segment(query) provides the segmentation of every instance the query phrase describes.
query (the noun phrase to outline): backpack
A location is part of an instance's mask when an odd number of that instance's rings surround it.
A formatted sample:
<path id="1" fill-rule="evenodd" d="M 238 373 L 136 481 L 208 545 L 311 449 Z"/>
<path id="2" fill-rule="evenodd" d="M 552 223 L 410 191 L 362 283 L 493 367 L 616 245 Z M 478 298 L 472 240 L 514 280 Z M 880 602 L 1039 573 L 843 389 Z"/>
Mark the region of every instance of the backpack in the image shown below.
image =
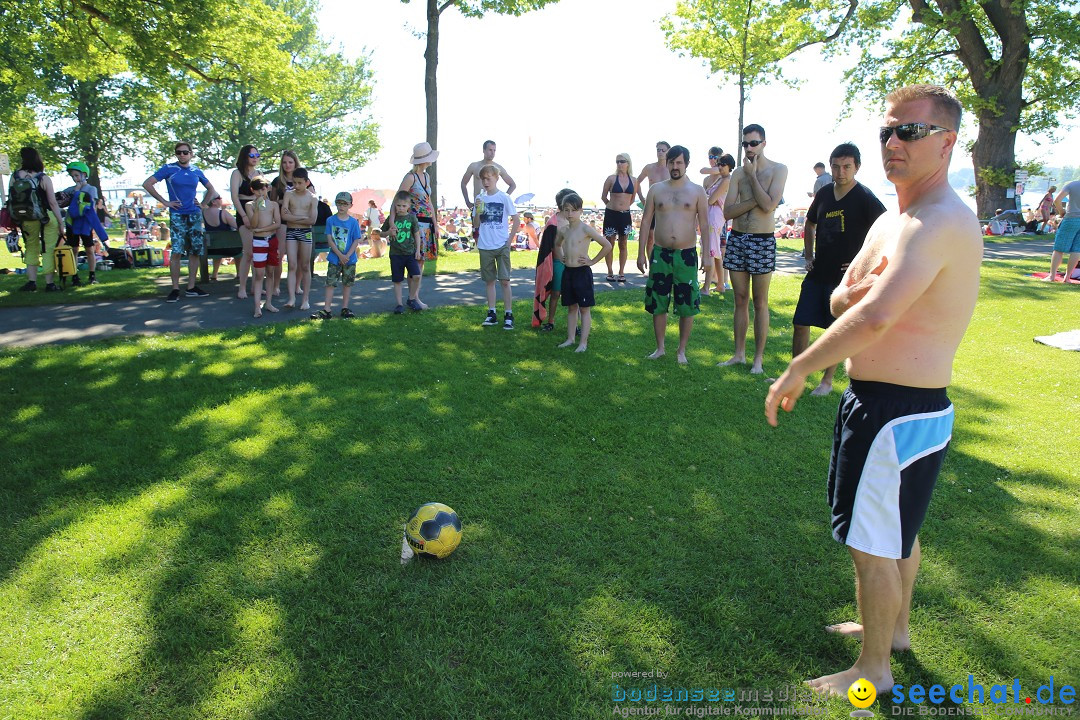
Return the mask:
<path id="1" fill-rule="evenodd" d="M 47 201 L 40 183 L 44 173 L 38 173 L 34 175 L 15 176 L 11 181 L 8 206 L 12 219 L 18 224 L 28 221 L 41 221 L 43 225 L 48 223 Z"/>

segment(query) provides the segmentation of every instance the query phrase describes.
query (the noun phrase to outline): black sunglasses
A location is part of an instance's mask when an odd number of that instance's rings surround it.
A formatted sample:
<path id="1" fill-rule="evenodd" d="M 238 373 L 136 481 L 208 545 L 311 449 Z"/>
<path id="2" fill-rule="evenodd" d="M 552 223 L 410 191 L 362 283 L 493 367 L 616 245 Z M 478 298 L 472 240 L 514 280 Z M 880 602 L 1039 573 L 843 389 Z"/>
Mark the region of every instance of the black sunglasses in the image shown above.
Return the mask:
<path id="1" fill-rule="evenodd" d="M 920 122 L 914 123 L 907 123 L 894 126 L 889 126 L 881 127 L 879 131 L 879 139 L 881 144 L 884 145 L 888 142 L 894 132 L 899 140 L 906 142 L 911 142 L 922 139 L 930 135 L 950 130 L 948 128 Z"/>
<path id="2" fill-rule="evenodd" d="M 757 147 L 765 142 L 764 140 L 753 140 L 749 141 L 744 141 L 741 143 L 743 148 L 752 147 Z"/>
<path id="3" fill-rule="evenodd" d="M 190 155 L 192 151 L 188 150 L 178 150 L 174 152 L 176 153 L 174 154 L 181 155 Z"/>
<path id="4" fill-rule="evenodd" d="M 628 162 L 627 160 L 622 159 L 618 159 L 616 160 L 617 164 L 624 164 Z"/>

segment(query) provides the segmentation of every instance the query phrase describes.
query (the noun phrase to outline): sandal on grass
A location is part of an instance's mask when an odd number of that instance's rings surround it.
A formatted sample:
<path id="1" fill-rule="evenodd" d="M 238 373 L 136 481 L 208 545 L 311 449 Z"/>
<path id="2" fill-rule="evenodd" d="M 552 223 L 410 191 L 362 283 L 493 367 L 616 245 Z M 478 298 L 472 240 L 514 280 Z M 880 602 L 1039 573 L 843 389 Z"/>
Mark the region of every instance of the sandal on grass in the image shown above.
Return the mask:
<path id="1" fill-rule="evenodd" d="M 344 319 L 350 319 L 355 317 L 355 314 L 348 308 L 343 308 L 340 313 L 340 316 Z"/>
<path id="2" fill-rule="evenodd" d="M 320 320 L 328 320 L 332 318 L 332 313 L 324 309 L 322 309 L 311 315 L 311 319 Z"/>

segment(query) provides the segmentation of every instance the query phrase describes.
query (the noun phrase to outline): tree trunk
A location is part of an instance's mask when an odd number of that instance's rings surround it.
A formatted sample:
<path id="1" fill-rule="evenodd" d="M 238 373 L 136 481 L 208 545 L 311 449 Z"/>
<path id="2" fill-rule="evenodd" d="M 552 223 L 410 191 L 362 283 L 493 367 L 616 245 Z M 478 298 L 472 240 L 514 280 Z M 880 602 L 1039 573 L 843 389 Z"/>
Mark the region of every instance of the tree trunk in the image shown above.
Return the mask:
<path id="1" fill-rule="evenodd" d="M 742 59 L 739 76 L 739 112 L 736 147 L 737 148 L 736 167 L 740 167 L 742 163 L 742 130 L 744 126 L 744 112 L 746 93 L 745 85 L 746 79 L 746 70 L 748 54 L 748 39 L 753 0 L 747 0 L 745 20 L 742 36 Z"/>
<path id="2" fill-rule="evenodd" d="M 976 201 L 977 213 L 980 218 L 992 217 L 998 209 L 1010 209 L 1015 207 L 1015 200 L 1006 197 L 1006 191 L 1012 184 L 1016 167 L 1015 156 L 1016 127 L 1018 123 L 1019 107 L 1012 117 L 995 115 L 991 112 L 980 113 L 978 137 L 972 148 L 972 156 L 976 179 Z"/>
<path id="3" fill-rule="evenodd" d="M 1007 0 L 997 3 L 980 3 L 989 22 L 989 32 L 985 35 L 1000 44 L 999 55 L 992 55 L 994 43 L 985 40 L 978 25 L 955 0 L 935 0 L 942 17 L 950 18 L 947 29 L 955 37 L 957 45 L 956 56 L 966 67 L 973 90 L 982 101 L 976 114 L 979 125 L 978 137 L 972 149 L 973 162 L 976 179 L 976 204 L 979 217 L 988 219 L 999 208 L 1015 207 L 1015 199 L 1011 202 L 1006 198 L 1007 190 L 1014 185 L 1016 136 L 1025 102 L 1023 88 L 1030 56 L 1031 31 L 1028 26 L 1024 4 Z"/>
<path id="4" fill-rule="evenodd" d="M 426 133 L 426 140 L 434 151 L 438 147 L 437 84 L 438 49 L 440 12 L 438 0 L 427 0 L 427 32 L 425 58 Z M 438 204 L 436 164 L 427 169 L 430 177 L 430 196 L 436 208 Z"/>
<path id="5" fill-rule="evenodd" d="M 736 146 L 737 150 L 736 161 L 736 167 L 740 167 L 742 163 L 742 129 L 744 126 L 745 85 L 745 75 L 740 70 L 739 85 L 739 109 Z"/>
<path id="6" fill-rule="evenodd" d="M 98 82 L 91 80 L 81 80 L 76 83 L 77 108 L 76 113 L 78 124 L 76 132 L 78 157 L 71 160 L 82 160 L 88 165 L 90 172 L 88 179 L 89 184 L 100 189 L 100 176 L 101 148 L 99 138 L 101 131 L 99 127 L 98 109 L 94 104 L 101 91 Z"/>

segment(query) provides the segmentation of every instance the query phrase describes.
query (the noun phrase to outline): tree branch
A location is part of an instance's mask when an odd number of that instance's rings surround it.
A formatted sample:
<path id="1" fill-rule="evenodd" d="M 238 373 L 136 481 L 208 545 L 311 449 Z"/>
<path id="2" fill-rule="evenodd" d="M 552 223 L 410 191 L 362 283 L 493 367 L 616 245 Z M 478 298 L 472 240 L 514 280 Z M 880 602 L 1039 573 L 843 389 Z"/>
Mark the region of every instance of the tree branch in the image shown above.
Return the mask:
<path id="1" fill-rule="evenodd" d="M 816 44 L 829 42 L 837 38 L 844 30 L 854 16 L 858 7 L 858 0 L 848 0 L 849 6 L 846 15 L 838 24 L 833 33 L 825 37 L 807 41 L 798 45 L 792 50 L 792 54 L 806 47 Z"/>
<path id="2" fill-rule="evenodd" d="M 1037 96 L 1029 100 L 1021 102 L 1024 108 L 1033 106 L 1050 99 L 1060 94 L 1062 90 L 1069 89 L 1080 84 L 1080 78 L 1077 78 L 1066 84 L 1054 86 L 1049 94 Z"/>
<path id="3" fill-rule="evenodd" d="M 456 5 L 456 0 L 446 0 L 438 9 L 438 14 L 442 15 L 441 14 L 450 7 Z"/>
<path id="4" fill-rule="evenodd" d="M 973 18 L 965 11 L 959 0 L 934 0 L 942 14 L 957 18 L 954 23 L 950 23 L 949 28 L 958 43 L 958 57 L 967 69 L 971 78 L 973 88 L 978 92 L 989 82 L 988 72 L 993 61 L 993 57 L 983 38 L 981 33 Z M 918 22 L 932 26 L 941 26 L 941 18 L 928 9 L 924 0 L 908 0 L 915 11 L 914 19 Z M 928 22 L 924 19 L 928 14 L 937 19 Z"/>

